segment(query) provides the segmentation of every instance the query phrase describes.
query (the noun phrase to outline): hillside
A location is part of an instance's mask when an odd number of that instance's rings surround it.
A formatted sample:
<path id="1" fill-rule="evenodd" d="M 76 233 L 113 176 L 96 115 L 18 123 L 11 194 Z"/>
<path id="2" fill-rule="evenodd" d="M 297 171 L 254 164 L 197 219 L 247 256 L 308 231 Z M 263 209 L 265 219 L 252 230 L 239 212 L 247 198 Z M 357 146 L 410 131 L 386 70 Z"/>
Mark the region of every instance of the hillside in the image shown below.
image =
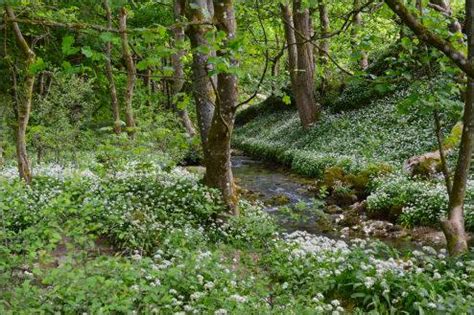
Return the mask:
<path id="1" fill-rule="evenodd" d="M 420 87 L 426 87 L 427 82 L 421 81 L 409 88 L 400 89 L 394 93 L 360 104 L 357 97 L 352 97 L 354 109 L 344 111 L 336 110 L 329 105 L 324 109 L 321 119 L 309 130 L 304 130 L 300 126 L 297 112 L 290 107 L 282 109 L 280 105 L 271 111 L 272 103 L 257 105 L 263 108 L 247 109 L 258 114 L 236 129 L 233 146 L 254 157 L 276 162 L 288 166 L 291 170 L 303 175 L 315 178 L 320 186 L 327 186 L 335 197 L 341 199 L 340 191 L 349 196 L 355 194 L 361 199 L 367 199 L 368 212 L 375 217 L 388 219 L 407 226 L 424 225 L 438 226 L 440 217 L 446 209 L 448 200 L 441 174 L 427 178 L 411 177 L 403 168 L 404 162 L 412 157 L 436 150 L 437 146 L 433 116 L 423 110 L 423 105 L 413 106 L 411 111 L 404 112 L 400 109 L 415 92 L 420 94 Z M 474 230 L 474 184 L 471 180 L 466 201 L 467 225 L 470 230 Z M 447 117 L 443 132 L 447 138 L 455 122 Z M 332 101 L 339 104 L 348 96 L 343 94 Z M 247 116 L 245 111 L 239 114 L 238 121 Z"/>

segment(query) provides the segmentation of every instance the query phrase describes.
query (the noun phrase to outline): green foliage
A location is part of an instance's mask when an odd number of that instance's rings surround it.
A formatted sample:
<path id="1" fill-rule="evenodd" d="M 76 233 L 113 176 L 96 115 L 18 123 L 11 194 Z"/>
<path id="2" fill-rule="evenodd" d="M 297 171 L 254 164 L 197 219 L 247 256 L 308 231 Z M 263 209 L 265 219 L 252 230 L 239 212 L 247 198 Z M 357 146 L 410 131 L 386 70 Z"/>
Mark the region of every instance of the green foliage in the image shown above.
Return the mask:
<path id="1" fill-rule="evenodd" d="M 360 79 L 355 79 L 348 82 L 339 96 L 335 97 L 330 93 L 322 102 L 334 113 L 359 109 L 367 106 L 374 100 L 386 96 L 394 92 L 398 88 L 403 88 L 403 85 L 398 86 L 394 85 L 390 85 L 371 80 L 368 78 L 364 78 Z"/>
<path id="2" fill-rule="evenodd" d="M 448 198 L 444 184 L 440 182 L 421 181 L 402 175 L 391 175 L 393 176 L 379 178 L 374 184 L 373 191 L 367 199 L 368 211 L 373 216 L 392 219 L 407 226 L 422 225 L 435 226 L 439 226 L 440 219 L 446 214 L 448 203 Z M 473 230 L 474 226 L 472 224 L 474 217 L 473 207 L 474 201 L 474 186 L 471 180 L 468 186 L 465 202 L 466 206 L 465 208 L 466 226 L 467 230 Z"/>
<path id="3" fill-rule="evenodd" d="M 382 314 L 392 312 L 423 312 L 430 313 L 440 309 L 446 312 L 464 312 L 470 308 L 471 302 L 461 297 L 471 296 L 469 286 L 460 279 L 472 279 L 472 270 L 471 263 L 446 259 L 446 252 L 441 253 L 435 258 L 437 251 L 429 247 L 424 247 L 423 252 L 415 250 L 410 258 L 400 256 L 384 245 L 377 243 L 370 243 L 359 239 L 349 243 L 329 239 L 299 232 L 289 235 L 285 243 L 279 243 L 269 254 L 265 255 L 263 263 L 269 270 L 275 292 L 273 300 L 275 304 L 288 303 L 290 309 L 309 310 L 322 314 L 327 312 L 370 313 Z M 459 292 L 450 291 L 455 288 Z M 461 282 L 465 285 L 458 286 Z"/>
<path id="4" fill-rule="evenodd" d="M 432 115 L 419 109 L 410 111 L 407 115 L 401 115 L 397 110 L 396 105 L 411 95 L 412 89 L 405 91 L 399 91 L 392 96 L 377 100 L 362 109 L 353 111 L 334 114 L 325 111 L 317 125 L 308 131 L 302 130 L 297 113 L 290 111 L 281 111 L 267 112 L 237 129 L 234 144 L 250 154 L 261 157 L 275 160 L 290 166 L 294 170 L 302 174 L 310 176 L 322 176 L 327 167 L 339 166 L 351 172 L 362 169 L 364 165 L 372 163 L 386 163 L 400 167 L 407 158 L 430 151 L 436 147 L 436 138 L 434 132 Z M 447 130 L 455 123 L 447 117 L 444 122 Z M 248 108 L 249 112 L 254 113 L 254 109 Z M 429 93 L 422 90 L 417 87 L 420 92 Z M 241 115 L 245 117 L 246 110 Z"/>
<path id="5" fill-rule="evenodd" d="M 99 177 L 87 170 L 66 169 L 50 166 L 36 170 L 37 175 L 32 186 L 27 187 L 3 171 L 0 183 L 0 240 L 0 312 L 6 313 L 59 312 L 63 313 L 96 312 L 128 313 L 138 309 L 144 312 L 168 313 L 197 311 L 202 313 L 237 314 L 244 312 L 272 313 L 291 312 L 344 312 L 365 313 L 423 309 L 427 312 L 435 308 L 451 312 L 465 312 L 472 304 L 473 259 L 467 257 L 458 260 L 446 258 L 446 252 L 427 248 L 406 257 L 382 244 L 358 240 L 347 243 L 301 232 L 279 237 L 272 219 L 259 208 L 244 201 L 240 204 L 242 216 L 223 219 L 219 214 L 223 210 L 216 198 L 215 192 L 200 185 L 196 178 L 179 169 L 164 173 L 157 165 L 145 165 L 136 162 L 128 164 L 125 171 L 114 176 Z M 300 214 L 308 209 L 302 205 L 295 208 Z M 266 298 L 272 296 L 273 309 L 269 308 Z"/>

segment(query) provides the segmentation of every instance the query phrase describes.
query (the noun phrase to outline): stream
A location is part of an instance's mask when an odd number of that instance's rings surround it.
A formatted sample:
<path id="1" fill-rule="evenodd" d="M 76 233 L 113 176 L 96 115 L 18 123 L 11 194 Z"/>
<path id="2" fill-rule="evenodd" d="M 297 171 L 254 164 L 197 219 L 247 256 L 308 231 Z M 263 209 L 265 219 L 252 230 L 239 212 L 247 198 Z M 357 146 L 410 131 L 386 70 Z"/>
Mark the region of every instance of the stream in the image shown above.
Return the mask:
<path id="1" fill-rule="evenodd" d="M 242 155 L 234 155 L 232 159 L 232 167 L 236 182 L 241 188 L 246 199 L 262 201 L 264 205 L 264 210 L 275 217 L 285 233 L 299 230 L 336 239 L 365 238 L 378 239 L 400 250 L 410 250 L 425 245 L 436 247 L 444 246 L 435 239 L 440 237 L 440 232 L 432 229 L 422 233 L 429 233 L 427 239 L 422 240 L 415 236 L 412 230 L 408 230 L 385 221 L 370 220 L 362 213 L 357 218 L 357 223 L 344 223 L 344 217 L 348 215 L 347 209 L 336 209 L 339 211 L 328 211 L 331 206 L 326 204 L 325 200 L 318 199 L 318 192 L 314 190 L 316 180 L 300 177 L 280 166 L 253 159 Z"/>

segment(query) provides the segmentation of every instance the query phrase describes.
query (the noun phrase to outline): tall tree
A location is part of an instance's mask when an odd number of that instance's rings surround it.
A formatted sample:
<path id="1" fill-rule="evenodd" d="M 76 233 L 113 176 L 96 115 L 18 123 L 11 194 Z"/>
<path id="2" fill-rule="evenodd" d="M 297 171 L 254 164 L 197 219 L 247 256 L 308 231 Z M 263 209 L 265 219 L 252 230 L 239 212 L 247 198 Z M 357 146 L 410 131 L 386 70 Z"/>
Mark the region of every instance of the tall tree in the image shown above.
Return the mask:
<path id="1" fill-rule="evenodd" d="M 360 11 L 353 15 L 353 20 L 351 32 L 352 39 L 351 44 L 352 46 L 353 54 L 359 56 L 359 61 L 358 61 L 360 69 L 365 70 L 368 66 L 368 56 L 365 50 L 360 48 L 360 41 L 357 39 L 359 35 L 362 24 L 362 15 Z M 354 0 L 353 5 L 353 10 L 359 10 L 361 5 L 359 0 Z"/>
<path id="2" fill-rule="evenodd" d="M 109 89 L 111 100 L 111 104 L 113 116 L 113 129 L 116 134 L 121 134 L 120 108 L 115 84 L 114 80 L 112 62 L 112 42 L 108 41 L 106 44 L 106 55 L 105 66 L 106 74 L 109 84 Z M 110 31 L 112 28 L 112 14 L 109 3 L 109 0 L 104 0 L 103 5 L 106 13 L 107 23 L 107 27 Z"/>
<path id="3" fill-rule="evenodd" d="M 127 83 L 125 95 L 125 113 L 127 132 L 130 137 L 133 139 L 136 131 L 136 125 L 134 117 L 133 106 L 132 106 L 134 90 L 136 79 L 136 70 L 135 63 L 131 54 L 128 40 L 127 27 L 127 11 L 125 7 L 122 7 L 120 10 L 119 30 L 121 38 L 122 46 L 122 54 L 126 65 L 127 73 Z"/>
<path id="4" fill-rule="evenodd" d="M 237 29 L 235 15 L 232 0 L 214 0 L 214 7 L 215 12 L 214 19 L 217 31 L 225 33 L 224 48 L 217 50 L 217 57 L 227 59 L 230 67 L 229 71 L 220 71 L 217 76 L 216 99 L 216 108 L 213 116 L 212 123 L 209 133 L 209 158 L 206 162 L 206 168 L 205 181 L 208 186 L 217 188 L 221 191 L 225 203 L 228 209 L 232 211 L 234 215 L 238 215 L 237 198 L 235 186 L 231 166 L 231 137 L 233 132 L 235 111 L 237 103 L 237 76 L 232 71 L 238 64 L 227 44 L 235 38 Z"/>
<path id="5" fill-rule="evenodd" d="M 208 60 L 212 53 L 211 49 L 206 36 L 211 29 L 210 24 L 212 23 L 211 19 L 213 10 L 213 3 L 205 0 L 190 0 L 186 8 L 186 15 L 190 23 L 187 32 L 193 51 L 192 74 L 192 89 L 193 97 L 195 102 L 199 129 L 202 143 L 205 165 L 209 155 L 208 142 L 208 136 L 214 112 L 214 103 L 215 97 L 212 86 L 212 82 L 209 78 L 209 69 Z"/>
<path id="6" fill-rule="evenodd" d="M 185 81 L 183 64 L 181 60 L 185 53 L 183 49 L 179 47 L 183 42 L 185 37 L 184 28 L 179 22 L 182 22 L 182 18 L 184 15 L 185 5 L 185 1 L 181 0 L 174 0 L 174 15 L 176 24 L 174 25 L 172 29 L 174 40 L 174 48 L 178 50 L 171 57 L 171 62 L 174 70 L 172 88 L 173 98 L 175 102 L 174 106 L 178 114 L 185 129 L 190 136 L 194 136 L 196 132 L 187 110 L 179 108 L 176 103 L 176 100 L 181 92 Z"/>
<path id="7" fill-rule="evenodd" d="M 448 215 L 446 219 L 442 221 L 442 227 L 447 240 L 449 252 L 453 255 L 465 253 L 468 249 L 464 223 L 464 202 L 468 176 L 474 147 L 474 22 L 474 0 L 465 0 L 465 28 L 467 36 L 467 49 L 468 53 L 467 58 L 462 51 L 456 49 L 450 42 L 440 37 L 422 24 L 416 16 L 412 14 L 400 0 L 385 0 L 386 4 L 399 16 L 403 23 L 411 29 L 420 40 L 431 46 L 436 48 L 442 52 L 450 59 L 464 72 L 468 75 L 468 79 L 466 87 L 464 111 L 463 116 L 463 128 L 457 162 L 453 178 L 451 191 L 448 191 L 449 200 L 448 209 Z"/>
<path id="8" fill-rule="evenodd" d="M 24 37 L 18 24 L 16 21 L 16 17 L 12 8 L 6 5 L 5 9 L 8 17 L 10 19 L 16 41 L 24 57 L 23 66 L 21 73 L 21 80 L 18 87 L 17 96 L 17 116 L 18 118 L 16 132 L 16 149 L 19 174 L 20 178 L 30 185 L 32 178 L 31 169 L 27 151 L 26 140 L 26 133 L 30 115 L 32 102 L 33 90 L 35 80 L 35 76 L 31 69 L 36 60 L 36 56 L 35 54 Z"/>
<path id="9" fill-rule="evenodd" d="M 311 26 L 308 9 L 303 9 L 302 4 L 300 0 L 293 0 L 293 10 L 290 9 L 289 5 L 280 4 L 282 18 L 284 27 L 288 50 L 288 56 L 291 85 L 302 126 L 308 129 L 319 117 L 320 106 L 316 103 L 313 89 L 314 85 L 314 63 L 311 44 L 308 40 L 311 36 Z"/>

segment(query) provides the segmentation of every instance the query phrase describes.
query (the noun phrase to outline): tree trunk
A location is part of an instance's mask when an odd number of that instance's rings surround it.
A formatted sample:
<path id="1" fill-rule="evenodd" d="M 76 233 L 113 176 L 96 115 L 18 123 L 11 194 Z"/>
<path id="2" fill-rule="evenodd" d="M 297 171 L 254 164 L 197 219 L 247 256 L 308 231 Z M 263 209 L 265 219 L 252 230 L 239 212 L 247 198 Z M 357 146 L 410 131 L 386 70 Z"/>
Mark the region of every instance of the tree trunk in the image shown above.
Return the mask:
<path id="1" fill-rule="evenodd" d="M 452 10 L 451 5 L 449 0 L 430 0 L 429 2 L 429 6 L 448 17 L 452 17 Z M 458 20 L 454 19 L 449 25 L 449 30 L 453 33 L 461 33 L 462 31 L 462 27 Z M 461 41 L 462 43 L 462 38 Z"/>
<path id="2" fill-rule="evenodd" d="M 231 166 L 231 138 L 234 122 L 234 117 L 237 100 L 237 78 L 235 74 L 222 72 L 217 74 L 217 95 L 216 108 L 209 133 L 209 158 L 206 162 L 206 168 L 205 183 L 211 187 L 217 188 L 221 191 L 226 206 L 234 215 L 238 215 L 237 198 L 235 186 Z M 215 0 L 214 5 L 216 26 L 218 31 L 223 31 L 226 35 L 226 42 L 233 40 L 237 29 L 236 24 L 232 0 Z M 229 59 L 230 65 L 234 68 L 238 66 L 236 60 L 225 49 L 217 51 L 217 56 Z"/>
<path id="3" fill-rule="evenodd" d="M 111 104 L 113 116 L 113 129 L 115 134 L 121 134 L 120 108 L 115 84 L 113 75 L 112 58 L 112 44 L 110 41 L 106 43 L 106 55 L 105 66 L 106 74 L 109 84 L 109 88 L 111 99 Z M 108 29 L 112 29 L 112 15 L 111 10 L 109 4 L 109 0 L 104 0 L 104 8 L 106 12 L 107 21 L 107 25 Z"/>
<path id="4" fill-rule="evenodd" d="M 322 96 L 326 92 L 327 86 L 327 71 L 326 67 L 328 62 L 329 47 L 330 43 L 329 42 L 329 38 L 324 38 L 329 35 L 330 31 L 330 24 L 327 6 L 324 0 L 319 0 L 318 6 L 320 21 L 320 32 L 322 39 L 320 43 L 319 59 L 320 65 L 323 69 L 321 80 L 321 84 L 320 89 Z"/>
<path id="5" fill-rule="evenodd" d="M 451 192 L 449 196 L 448 218 L 442 222 L 443 230 L 447 240 L 448 250 L 451 255 L 458 255 L 468 251 L 467 241 L 464 222 L 464 202 L 468 176 L 473 152 L 474 142 L 474 80 L 469 76 L 466 90 L 463 120 L 463 127 L 460 146 L 458 159 L 452 185 Z M 466 0 L 466 26 L 468 54 L 468 59 L 471 64 L 474 62 L 474 0 Z"/>
<path id="6" fill-rule="evenodd" d="M 301 122 L 304 128 L 309 128 L 317 119 L 319 115 L 319 107 L 316 103 L 313 91 L 313 83 L 314 65 L 312 61 L 312 49 L 309 49 L 310 43 L 306 41 L 309 36 L 310 32 L 309 28 L 310 24 L 308 20 L 310 14 L 305 10 L 301 10 L 301 1 L 294 0 L 293 15 L 288 5 L 280 5 L 288 49 L 288 56 L 290 71 L 290 77 L 292 88 Z"/>
<path id="7" fill-rule="evenodd" d="M 203 149 L 205 165 L 209 155 L 208 144 L 208 136 L 214 113 L 214 100 L 215 96 L 213 91 L 212 84 L 208 74 L 208 59 L 211 53 L 206 53 L 198 49 L 200 47 L 209 47 L 208 41 L 206 40 L 205 36 L 211 29 L 204 24 L 210 22 L 210 12 L 213 11 L 212 2 L 210 6 L 207 0 L 191 0 L 186 13 L 188 20 L 195 23 L 189 26 L 188 33 L 193 50 L 192 77 L 192 91 L 195 102 L 199 129 Z"/>
<path id="8" fill-rule="evenodd" d="M 174 98 L 174 103 L 173 105 L 178 114 L 185 129 L 189 136 L 193 137 L 196 133 L 195 129 L 192 122 L 186 109 L 181 109 L 177 107 L 175 98 L 176 99 L 177 95 L 181 92 L 184 84 L 184 70 L 183 65 L 181 59 L 184 55 L 184 50 L 180 48 L 176 53 L 171 56 L 171 61 L 174 71 L 173 78 L 172 91 Z M 175 25 L 172 30 L 174 37 L 174 47 L 181 45 L 184 40 L 185 35 L 184 32 L 184 28 L 179 25 Z M 180 22 L 184 14 L 185 2 L 181 0 L 174 0 L 174 12 L 175 22 Z"/>
<path id="9" fill-rule="evenodd" d="M 23 81 L 19 85 L 17 111 L 18 122 L 16 133 L 16 147 L 19 175 L 27 184 L 31 184 L 32 176 L 31 169 L 26 146 L 26 132 L 28 124 L 31 108 L 33 89 L 35 80 L 35 76 L 30 71 L 30 67 L 34 64 L 36 56 L 34 52 L 30 48 L 23 35 L 19 27 L 17 22 L 12 22 L 13 29 L 17 43 L 20 49 L 25 56 L 25 66 L 23 72 Z M 6 6 L 7 15 L 9 19 L 14 20 L 16 19 L 14 12 L 9 6 Z"/>
<path id="10" fill-rule="evenodd" d="M 362 16 L 360 12 L 356 13 L 353 18 L 353 23 L 351 31 L 352 39 L 351 43 L 353 52 L 353 54 L 360 54 L 359 65 L 360 69 L 366 70 L 368 66 L 368 57 L 367 52 L 359 47 L 361 41 L 357 39 L 359 31 L 362 26 Z M 360 0 L 354 0 L 353 5 L 353 9 L 356 10 L 360 8 Z"/>
<path id="11" fill-rule="evenodd" d="M 473 150 L 473 144 L 474 137 L 473 133 L 474 127 L 474 81 L 470 77 L 468 80 L 465 101 L 463 124 L 464 124 L 461 139 L 460 149 L 456 168 L 453 180 L 451 192 L 449 197 L 448 218 L 442 222 L 443 230 L 447 240 L 448 250 L 452 256 L 464 253 L 468 250 L 464 224 L 464 204 L 465 194 Z M 473 40 L 469 38 L 470 43 Z"/>
<path id="12" fill-rule="evenodd" d="M 128 41 L 127 28 L 127 11 L 123 6 L 120 11 L 120 19 L 119 28 L 122 44 L 122 51 L 123 57 L 125 61 L 127 70 L 127 84 L 125 96 L 125 113 L 127 132 L 130 138 L 134 138 L 136 130 L 136 127 L 132 105 L 134 89 L 136 78 L 136 70 L 134 61 L 131 54 Z"/>
<path id="13" fill-rule="evenodd" d="M 417 35 L 419 39 L 431 46 L 436 48 L 442 52 L 466 74 L 469 76 L 466 90 L 464 111 L 463 118 L 463 127 L 458 158 L 452 184 L 451 192 L 449 193 L 448 218 L 442 221 L 442 228 L 447 240 L 448 250 L 451 255 L 458 255 L 464 253 L 468 250 L 464 224 L 464 202 L 468 175 L 472 157 L 474 144 L 474 34 L 474 0 L 466 0 L 466 27 L 468 56 L 466 57 L 449 42 L 441 38 L 426 27 L 408 10 L 400 0 L 384 0 L 390 9 L 397 14 L 406 25 Z"/>
<path id="14" fill-rule="evenodd" d="M 5 133 L 6 129 L 5 126 L 7 110 L 6 109 L 6 105 L 3 101 L 0 105 L 0 168 L 3 167 L 5 161 L 4 156 L 4 149 Z"/>

